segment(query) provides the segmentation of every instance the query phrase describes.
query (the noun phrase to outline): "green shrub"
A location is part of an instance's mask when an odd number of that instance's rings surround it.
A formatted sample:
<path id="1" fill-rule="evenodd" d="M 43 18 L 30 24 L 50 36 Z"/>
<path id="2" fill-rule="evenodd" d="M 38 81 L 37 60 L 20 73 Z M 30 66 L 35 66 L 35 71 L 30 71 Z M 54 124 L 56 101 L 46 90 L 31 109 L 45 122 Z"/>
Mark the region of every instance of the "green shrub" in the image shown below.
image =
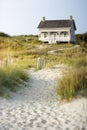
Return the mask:
<path id="1" fill-rule="evenodd" d="M 77 43 L 83 42 L 87 42 L 87 31 L 86 33 L 80 34 L 76 34 L 76 37 L 75 38 Z"/>
<path id="2" fill-rule="evenodd" d="M 9 35 L 2 32 L 0 32 L 0 37 L 11 37 Z"/>

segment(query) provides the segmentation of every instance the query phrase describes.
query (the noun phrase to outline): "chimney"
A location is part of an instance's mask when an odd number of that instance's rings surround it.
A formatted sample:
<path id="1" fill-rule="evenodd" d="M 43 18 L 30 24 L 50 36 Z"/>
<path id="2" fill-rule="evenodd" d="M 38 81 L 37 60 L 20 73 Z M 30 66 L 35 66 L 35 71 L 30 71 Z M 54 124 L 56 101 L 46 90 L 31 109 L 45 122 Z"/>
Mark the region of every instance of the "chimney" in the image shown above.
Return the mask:
<path id="1" fill-rule="evenodd" d="M 44 18 L 43 16 L 42 21 L 45 21 L 45 17 Z"/>
<path id="2" fill-rule="evenodd" d="M 70 20 L 73 20 L 73 16 L 70 16 Z"/>

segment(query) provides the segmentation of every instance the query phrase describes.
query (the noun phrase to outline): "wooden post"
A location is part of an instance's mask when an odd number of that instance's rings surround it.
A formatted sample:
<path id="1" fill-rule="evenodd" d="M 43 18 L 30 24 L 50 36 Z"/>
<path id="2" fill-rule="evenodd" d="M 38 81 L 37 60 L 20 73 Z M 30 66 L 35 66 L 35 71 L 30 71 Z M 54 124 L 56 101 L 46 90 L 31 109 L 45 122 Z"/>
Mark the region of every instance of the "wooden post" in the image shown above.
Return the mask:
<path id="1" fill-rule="evenodd" d="M 38 70 L 41 69 L 41 59 L 42 58 L 38 57 L 37 62 L 37 68 Z"/>

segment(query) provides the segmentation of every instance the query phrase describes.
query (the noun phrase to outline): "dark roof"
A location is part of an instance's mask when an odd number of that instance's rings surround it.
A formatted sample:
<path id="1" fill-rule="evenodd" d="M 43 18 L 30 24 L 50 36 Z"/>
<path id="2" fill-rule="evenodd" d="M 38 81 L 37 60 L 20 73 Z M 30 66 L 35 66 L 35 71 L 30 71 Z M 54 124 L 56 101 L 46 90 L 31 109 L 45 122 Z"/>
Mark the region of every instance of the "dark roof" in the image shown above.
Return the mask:
<path id="1" fill-rule="evenodd" d="M 56 28 L 67 27 L 71 27 L 72 23 L 72 21 L 75 29 L 76 31 L 76 28 L 74 20 L 44 20 L 46 21 L 41 21 L 38 26 L 38 28 Z"/>

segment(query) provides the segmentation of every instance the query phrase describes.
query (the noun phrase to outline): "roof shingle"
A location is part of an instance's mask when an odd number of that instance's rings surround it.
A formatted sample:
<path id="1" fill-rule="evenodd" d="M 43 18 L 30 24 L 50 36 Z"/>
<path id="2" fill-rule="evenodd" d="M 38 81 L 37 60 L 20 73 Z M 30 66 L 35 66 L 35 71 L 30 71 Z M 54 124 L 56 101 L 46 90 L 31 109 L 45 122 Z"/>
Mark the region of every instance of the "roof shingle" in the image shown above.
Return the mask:
<path id="1" fill-rule="evenodd" d="M 38 26 L 38 28 L 56 28 L 67 27 L 71 27 L 72 23 L 73 22 L 75 30 L 76 30 L 76 28 L 74 20 L 44 20 L 46 21 L 41 21 Z"/>

